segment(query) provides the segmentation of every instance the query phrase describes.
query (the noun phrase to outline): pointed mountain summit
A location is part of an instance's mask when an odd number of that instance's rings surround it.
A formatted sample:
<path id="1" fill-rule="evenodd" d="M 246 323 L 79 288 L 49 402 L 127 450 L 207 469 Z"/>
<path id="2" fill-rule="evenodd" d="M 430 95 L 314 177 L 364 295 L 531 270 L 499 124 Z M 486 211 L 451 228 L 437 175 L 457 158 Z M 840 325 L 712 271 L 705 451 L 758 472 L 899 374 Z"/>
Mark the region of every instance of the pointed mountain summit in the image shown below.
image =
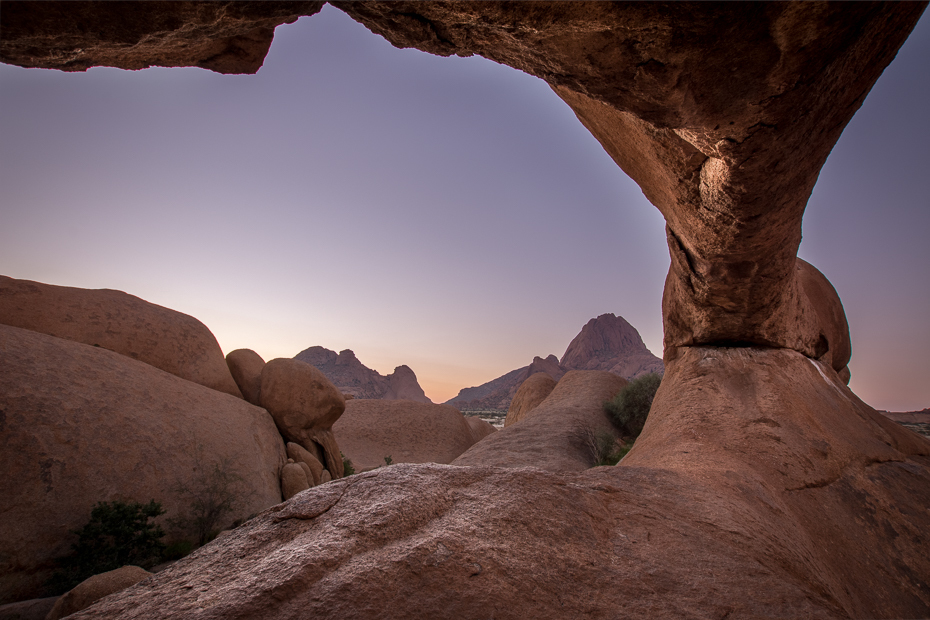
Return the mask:
<path id="1" fill-rule="evenodd" d="M 605 370 L 628 379 L 652 372 L 663 374 L 664 368 L 662 360 L 651 353 L 645 345 L 637 330 L 624 319 L 613 314 L 603 314 L 589 321 L 571 342 L 560 361 L 552 354 L 545 358 L 535 357 L 530 365 L 517 369 L 480 386 L 462 389 L 457 396 L 446 402 L 462 410 L 507 410 L 518 388 L 528 377 L 537 372 L 546 372 L 557 382 L 569 370 Z"/>
<path id="2" fill-rule="evenodd" d="M 636 329 L 623 318 L 607 313 L 590 320 L 570 343 L 559 364 L 566 370 L 605 370 L 629 379 L 652 372 L 664 373 L 664 366 L 662 361 L 648 350 Z"/>
<path id="3" fill-rule="evenodd" d="M 405 365 L 397 366 L 393 373 L 383 377 L 378 372 L 363 365 L 357 358 L 352 350 L 347 349 L 338 353 L 320 346 L 315 346 L 304 350 L 293 358 L 318 368 L 341 392 L 363 399 L 406 400 L 428 403 L 432 402 L 425 394 L 418 382 L 414 371 Z"/>

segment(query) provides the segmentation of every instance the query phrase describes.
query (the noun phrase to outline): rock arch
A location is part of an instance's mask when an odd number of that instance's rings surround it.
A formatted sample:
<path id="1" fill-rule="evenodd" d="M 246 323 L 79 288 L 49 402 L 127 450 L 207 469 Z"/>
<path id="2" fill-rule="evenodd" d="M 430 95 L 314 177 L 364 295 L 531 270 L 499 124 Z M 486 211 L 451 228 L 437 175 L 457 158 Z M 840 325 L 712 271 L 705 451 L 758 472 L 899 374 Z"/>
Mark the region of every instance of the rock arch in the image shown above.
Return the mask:
<path id="1" fill-rule="evenodd" d="M 436 617 L 451 609 L 462 617 L 609 615 L 621 605 L 632 616 L 728 615 L 801 617 L 915 617 L 930 614 L 930 561 L 923 552 L 930 516 L 930 443 L 884 420 L 847 389 L 850 340 L 841 303 L 826 278 L 797 257 L 802 215 L 820 170 L 840 134 L 918 20 L 926 3 L 686 3 L 332 2 L 390 43 L 441 55 L 480 55 L 545 79 L 665 217 L 671 261 L 663 302 L 667 372 L 642 438 L 620 467 L 571 476 L 535 472 L 402 466 L 342 482 L 256 519 L 240 533 L 159 577 L 147 590 L 120 593 L 89 617 L 115 617 L 123 613 L 171 615 L 165 597 L 224 616 L 292 617 L 298 609 L 350 615 L 379 604 L 398 617 Z M 77 71 L 92 66 L 199 66 L 226 73 L 257 71 L 277 25 L 321 10 L 322 2 L 27 3 L 7 0 L 0 15 L 0 62 Z M 540 563 L 551 551 L 580 587 L 565 593 L 564 576 Z M 513 581 L 515 571 L 535 580 L 531 589 Z M 399 583 L 419 594 L 411 599 L 394 595 Z M 481 539 L 470 527 L 473 519 L 488 521 Z M 360 513 L 378 524 L 375 533 L 362 528 Z M 288 548 L 288 566 L 269 565 Z M 584 553 L 606 564 L 590 571 Z M 672 550 L 648 546 L 653 535 Z M 269 570 L 267 579 L 250 572 L 258 565 Z"/>

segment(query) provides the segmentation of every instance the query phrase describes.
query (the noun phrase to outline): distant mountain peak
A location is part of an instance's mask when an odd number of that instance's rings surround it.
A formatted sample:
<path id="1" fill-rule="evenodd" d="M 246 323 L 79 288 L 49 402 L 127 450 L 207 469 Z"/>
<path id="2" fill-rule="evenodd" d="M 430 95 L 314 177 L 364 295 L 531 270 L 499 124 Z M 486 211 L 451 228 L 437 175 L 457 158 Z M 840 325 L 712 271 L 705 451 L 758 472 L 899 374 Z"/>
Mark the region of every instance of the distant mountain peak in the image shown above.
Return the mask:
<path id="1" fill-rule="evenodd" d="M 456 397 L 446 402 L 462 409 L 506 410 L 519 386 L 526 378 L 538 372 L 544 372 L 557 381 L 569 370 L 605 370 L 628 379 L 652 372 L 664 373 L 664 366 L 661 360 L 649 351 L 636 329 L 622 317 L 608 313 L 589 320 L 568 346 L 561 360 L 552 354 L 545 358 L 535 357 L 530 365 L 510 372 L 481 386 L 462 389 Z"/>
<path id="2" fill-rule="evenodd" d="M 622 317 L 607 313 L 590 320 L 583 327 L 581 331 L 569 344 L 560 362 L 562 366 L 572 369 L 578 369 L 586 367 L 592 359 L 603 360 L 613 359 L 623 354 L 631 354 L 640 355 L 646 353 L 651 355 L 636 329 Z"/>
<path id="3" fill-rule="evenodd" d="M 376 371 L 363 365 L 350 348 L 337 353 L 320 346 L 312 346 L 293 357 L 319 369 L 342 392 L 363 399 L 410 400 L 427 403 L 431 402 L 422 389 L 413 370 L 408 365 L 397 366 L 392 374 L 383 377 Z"/>

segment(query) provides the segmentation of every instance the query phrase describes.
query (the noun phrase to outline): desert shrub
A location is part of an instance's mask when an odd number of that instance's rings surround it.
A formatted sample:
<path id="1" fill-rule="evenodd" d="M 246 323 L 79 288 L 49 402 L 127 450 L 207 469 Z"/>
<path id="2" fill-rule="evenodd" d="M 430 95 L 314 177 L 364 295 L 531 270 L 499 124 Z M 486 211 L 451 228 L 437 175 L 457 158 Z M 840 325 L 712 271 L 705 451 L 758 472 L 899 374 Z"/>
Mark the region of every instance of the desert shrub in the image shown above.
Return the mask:
<path id="1" fill-rule="evenodd" d="M 356 473 L 353 465 L 352 461 L 341 452 L 340 453 L 343 459 L 344 473 L 344 477 L 352 475 Z"/>
<path id="2" fill-rule="evenodd" d="M 624 435 L 635 439 L 642 430 L 651 407 L 656 392 L 661 382 L 661 376 L 655 373 L 651 373 L 632 380 L 611 400 L 605 403 L 605 408 Z"/>
<path id="3" fill-rule="evenodd" d="M 596 430 L 585 424 L 574 431 L 574 439 L 587 454 L 593 466 L 615 466 L 624 455 L 629 451 L 630 447 L 615 437 L 613 433 L 605 430 Z"/>
<path id="4" fill-rule="evenodd" d="M 393 462 L 393 460 L 391 456 L 389 455 L 384 457 L 385 464 L 386 466 L 390 466 Z"/>
<path id="5" fill-rule="evenodd" d="M 55 593 L 65 592 L 91 576 L 119 568 L 125 565 L 133 565 L 149 568 L 160 561 L 165 545 L 159 540 L 165 535 L 161 527 L 149 521 L 165 513 L 159 502 L 152 500 L 147 504 L 117 501 L 97 503 L 92 509 L 90 519 L 81 529 L 72 531 L 79 539 L 73 544 L 71 554 L 59 560 L 60 571 L 56 572 L 49 583 L 50 589 Z"/>

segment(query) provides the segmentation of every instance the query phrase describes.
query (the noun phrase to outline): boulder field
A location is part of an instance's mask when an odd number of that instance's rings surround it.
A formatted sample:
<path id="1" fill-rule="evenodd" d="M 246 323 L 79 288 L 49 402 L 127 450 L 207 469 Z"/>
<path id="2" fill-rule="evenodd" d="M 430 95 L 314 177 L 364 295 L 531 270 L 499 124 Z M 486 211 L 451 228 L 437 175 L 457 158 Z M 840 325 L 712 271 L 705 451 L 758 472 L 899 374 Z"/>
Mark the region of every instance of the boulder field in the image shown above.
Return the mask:
<path id="1" fill-rule="evenodd" d="M 930 565 L 925 536 L 930 527 L 930 441 L 892 423 L 860 401 L 847 387 L 850 340 L 841 304 L 825 277 L 797 257 L 804 211 L 820 170 L 845 127 L 920 17 L 927 3 L 369 2 L 332 3 L 394 45 L 441 55 L 480 55 L 545 80 L 664 216 L 671 261 L 663 298 L 665 376 L 640 440 L 619 466 L 567 473 L 530 468 L 400 465 L 325 484 L 298 495 L 152 578 L 97 603 L 73 618 L 298 618 L 302 617 L 461 618 L 667 617 L 718 618 L 913 618 L 930 616 Z M 228 73 L 256 71 L 277 25 L 319 11 L 320 3 L 26 3 L 5 1 L 0 19 L 0 62 L 79 71 L 91 66 L 201 66 Z M 530 424 L 540 413 L 508 428 Z"/>

